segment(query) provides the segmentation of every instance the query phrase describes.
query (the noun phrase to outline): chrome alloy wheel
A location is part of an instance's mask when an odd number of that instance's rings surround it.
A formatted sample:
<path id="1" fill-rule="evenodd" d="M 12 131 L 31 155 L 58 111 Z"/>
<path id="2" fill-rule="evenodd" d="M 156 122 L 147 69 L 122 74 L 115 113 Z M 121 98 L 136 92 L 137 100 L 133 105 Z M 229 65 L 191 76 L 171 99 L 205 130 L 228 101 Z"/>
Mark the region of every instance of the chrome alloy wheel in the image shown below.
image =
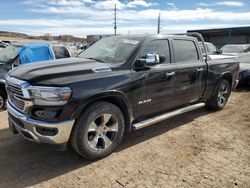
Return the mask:
<path id="1" fill-rule="evenodd" d="M 220 87 L 218 94 L 218 97 L 217 98 L 219 106 L 224 106 L 226 103 L 228 96 L 228 91 L 229 93 L 228 89 L 225 84 L 222 84 Z"/>
<path id="2" fill-rule="evenodd" d="M 116 137 L 118 133 L 118 122 L 116 118 L 111 114 L 102 114 L 102 115 L 96 118 L 90 125 L 88 129 L 88 145 L 94 150 L 98 150 L 105 149 L 111 146 Z"/>

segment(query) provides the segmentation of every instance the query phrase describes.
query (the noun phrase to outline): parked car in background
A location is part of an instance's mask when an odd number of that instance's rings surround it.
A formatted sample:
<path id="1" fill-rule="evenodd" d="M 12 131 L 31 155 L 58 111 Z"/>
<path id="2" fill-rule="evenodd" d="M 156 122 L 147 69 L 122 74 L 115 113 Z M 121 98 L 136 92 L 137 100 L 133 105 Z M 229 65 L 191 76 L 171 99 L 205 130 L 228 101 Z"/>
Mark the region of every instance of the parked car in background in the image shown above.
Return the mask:
<path id="1" fill-rule="evenodd" d="M 208 42 L 204 42 L 205 47 L 207 51 L 208 55 L 212 55 L 221 54 L 222 52 L 212 43 Z M 204 48 L 201 41 L 200 43 L 199 41 L 199 45 L 203 54 L 205 54 Z"/>
<path id="2" fill-rule="evenodd" d="M 5 43 L 0 41 L 0 48 L 4 48 L 8 46 L 9 45 Z"/>
<path id="3" fill-rule="evenodd" d="M 239 57 L 240 61 L 240 69 L 238 78 L 239 82 L 239 86 L 240 85 L 250 84 L 250 44 L 229 44 L 231 45 L 226 45 L 221 48 L 223 54 L 230 55 L 234 55 Z"/>
<path id="4" fill-rule="evenodd" d="M 239 67 L 239 61 L 237 57 L 218 55 L 222 57 L 212 61 L 207 54 L 203 55 L 199 47 L 198 41 L 195 37 L 175 35 L 122 35 L 108 37 L 100 40 L 84 51 L 76 58 L 70 58 L 59 60 L 55 60 L 37 64 L 24 65 L 10 71 L 6 77 L 6 86 L 8 93 L 8 100 L 7 107 L 9 115 L 9 125 L 14 134 L 18 133 L 28 140 L 40 143 L 47 143 L 61 145 L 66 147 L 69 141 L 75 150 L 83 157 L 89 160 L 99 159 L 108 155 L 118 147 L 122 140 L 125 132 L 139 129 L 177 115 L 206 106 L 214 110 L 221 110 L 226 104 L 236 80 Z M 199 36 L 203 40 L 201 35 L 195 34 Z"/>
<path id="5" fill-rule="evenodd" d="M 19 66 L 19 65 L 31 63 L 38 62 L 46 60 L 57 59 L 71 57 L 71 54 L 69 50 L 65 47 L 61 45 L 57 45 L 51 46 L 50 44 L 32 43 L 23 43 L 17 42 L 19 43 L 13 43 L 8 46 L 1 51 L 0 52 L 0 110 L 3 110 L 5 108 L 5 104 L 7 97 L 5 87 L 5 82 L 4 78 L 8 71 L 15 67 Z"/>

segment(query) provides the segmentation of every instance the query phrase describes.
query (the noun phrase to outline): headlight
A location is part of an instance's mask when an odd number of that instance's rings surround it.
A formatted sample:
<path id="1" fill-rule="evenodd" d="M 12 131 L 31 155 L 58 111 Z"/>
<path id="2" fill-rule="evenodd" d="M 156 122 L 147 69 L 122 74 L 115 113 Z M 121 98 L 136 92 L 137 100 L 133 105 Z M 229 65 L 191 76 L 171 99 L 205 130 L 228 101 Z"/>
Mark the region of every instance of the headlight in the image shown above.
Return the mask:
<path id="1" fill-rule="evenodd" d="M 57 87 L 48 87 L 36 86 L 32 86 L 28 88 L 27 89 L 29 93 L 29 94 L 35 105 L 50 106 L 57 106 L 66 104 L 69 99 L 71 95 L 71 89 L 67 87 L 61 87 L 63 88 Z"/>

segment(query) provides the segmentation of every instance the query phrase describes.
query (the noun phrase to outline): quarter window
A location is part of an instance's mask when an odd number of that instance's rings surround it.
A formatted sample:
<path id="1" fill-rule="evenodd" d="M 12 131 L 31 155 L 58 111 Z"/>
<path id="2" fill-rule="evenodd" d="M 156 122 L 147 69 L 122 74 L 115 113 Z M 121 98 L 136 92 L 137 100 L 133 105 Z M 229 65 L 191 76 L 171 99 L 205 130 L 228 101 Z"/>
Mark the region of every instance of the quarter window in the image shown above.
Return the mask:
<path id="1" fill-rule="evenodd" d="M 177 39 L 179 40 L 173 40 L 173 46 L 175 57 L 175 62 L 180 62 L 193 61 L 198 60 L 198 55 L 195 43 L 193 41 L 185 40 L 181 40 Z"/>

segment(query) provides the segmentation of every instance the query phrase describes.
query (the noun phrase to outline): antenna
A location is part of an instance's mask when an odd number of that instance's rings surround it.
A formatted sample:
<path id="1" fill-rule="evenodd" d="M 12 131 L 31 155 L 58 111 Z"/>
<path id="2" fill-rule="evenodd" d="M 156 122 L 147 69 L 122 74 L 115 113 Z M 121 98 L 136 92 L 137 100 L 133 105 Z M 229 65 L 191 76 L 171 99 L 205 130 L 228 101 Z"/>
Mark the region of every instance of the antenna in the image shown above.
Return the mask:
<path id="1" fill-rule="evenodd" d="M 116 5 L 115 3 L 114 14 L 114 35 L 116 35 L 117 27 L 117 10 Z"/>
<path id="2" fill-rule="evenodd" d="M 160 18 L 161 14 L 159 12 L 158 18 L 158 22 L 157 33 L 160 34 Z"/>

